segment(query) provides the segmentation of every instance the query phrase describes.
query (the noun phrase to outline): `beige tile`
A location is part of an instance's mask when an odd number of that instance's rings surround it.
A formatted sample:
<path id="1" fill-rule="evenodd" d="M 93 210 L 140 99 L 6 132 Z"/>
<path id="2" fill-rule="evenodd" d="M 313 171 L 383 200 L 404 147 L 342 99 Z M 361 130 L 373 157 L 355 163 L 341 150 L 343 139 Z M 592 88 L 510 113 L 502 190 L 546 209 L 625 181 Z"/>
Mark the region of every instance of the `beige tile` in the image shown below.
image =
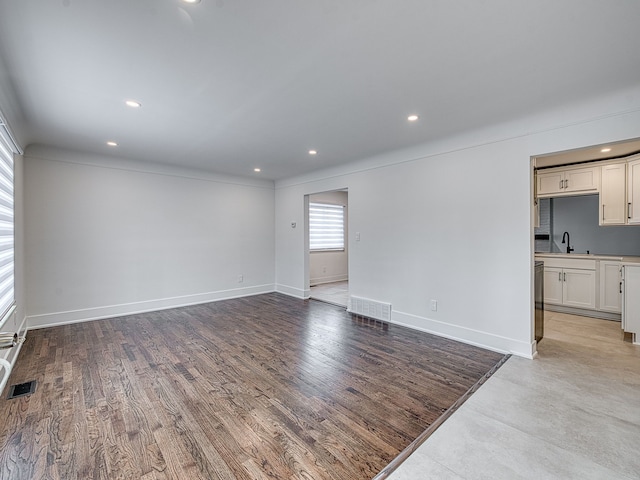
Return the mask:
<path id="1" fill-rule="evenodd" d="M 310 298 L 337 305 L 346 307 L 348 304 L 349 289 L 348 285 L 348 281 L 344 281 L 340 282 L 336 282 L 318 285 L 311 287 L 311 293 Z"/>
<path id="2" fill-rule="evenodd" d="M 396 480 L 424 478 L 445 478 L 449 471 L 463 478 L 515 479 L 519 478 L 544 479 L 602 478 L 613 479 L 640 478 L 640 456 L 637 452 L 640 442 L 640 347 L 623 341 L 620 323 L 552 312 L 545 312 L 545 337 L 539 344 L 539 356 L 533 360 L 512 357 L 402 465 L 389 478 Z"/>
<path id="3" fill-rule="evenodd" d="M 457 421 L 453 422 L 448 421 L 414 454 L 428 458 L 431 462 L 423 462 L 423 469 L 419 476 L 406 476 L 402 465 L 391 476 L 391 480 L 438 478 L 437 474 L 430 470 L 434 464 L 438 468 L 445 467 L 464 479 L 529 479 L 533 480 L 598 479 L 626 479 L 631 478 L 596 463 L 587 456 L 579 455 L 515 428 L 511 427 L 463 406 L 456 414 Z"/>

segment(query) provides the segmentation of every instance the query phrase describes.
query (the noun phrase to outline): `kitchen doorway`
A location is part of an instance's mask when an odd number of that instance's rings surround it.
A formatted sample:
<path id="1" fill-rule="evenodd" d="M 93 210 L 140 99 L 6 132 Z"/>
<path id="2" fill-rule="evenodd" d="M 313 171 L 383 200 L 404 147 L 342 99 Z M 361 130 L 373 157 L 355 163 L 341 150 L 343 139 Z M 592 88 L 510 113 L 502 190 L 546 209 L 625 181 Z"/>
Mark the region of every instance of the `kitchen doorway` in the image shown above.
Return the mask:
<path id="1" fill-rule="evenodd" d="M 617 342 L 619 346 L 634 341 L 634 335 L 640 331 L 629 319 L 635 318 L 625 298 L 632 287 L 624 280 L 626 271 L 634 268 L 634 263 L 640 263 L 640 223 L 631 216 L 633 202 L 639 195 L 631 195 L 640 190 L 640 184 L 633 174 L 640 165 L 640 138 L 626 141 L 597 145 L 569 151 L 539 155 L 531 158 L 532 177 L 532 253 L 534 265 L 542 262 L 543 275 L 542 290 L 535 281 L 534 302 L 543 313 L 545 322 L 554 317 L 560 326 L 564 321 L 576 337 L 586 334 L 576 325 L 593 323 L 595 318 L 610 322 L 607 327 L 615 327 L 619 333 Z M 612 196 L 620 200 L 620 216 L 611 200 Z M 598 339 L 597 328 L 591 336 L 593 340 Z"/>
<path id="2" fill-rule="evenodd" d="M 349 295 L 348 256 L 348 189 L 343 189 L 308 195 L 307 229 L 308 235 L 304 235 L 308 242 L 307 248 L 308 254 L 308 279 L 310 290 L 310 298 L 347 308 Z"/>

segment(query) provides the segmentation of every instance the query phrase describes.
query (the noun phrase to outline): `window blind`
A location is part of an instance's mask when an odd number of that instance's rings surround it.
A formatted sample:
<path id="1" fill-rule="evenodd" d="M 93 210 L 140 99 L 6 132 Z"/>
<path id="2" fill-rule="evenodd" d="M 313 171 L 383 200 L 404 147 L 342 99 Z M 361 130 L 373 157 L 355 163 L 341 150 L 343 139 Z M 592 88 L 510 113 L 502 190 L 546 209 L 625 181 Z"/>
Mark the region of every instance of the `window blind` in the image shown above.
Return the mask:
<path id="1" fill-rule="evenodd" d="M 14 292 L 14 170 L 13 151 L 8 140 L 0 129 L 0 322 L 2 322 L 15 303 Z"/>
<path id="2" fill-rule="evenodd" d="M 344 207 L 340 205 L 325 204 L 319 203 L 309 203 L 309 245 L 310 251 L 327 250 L 344 250 Z"/>

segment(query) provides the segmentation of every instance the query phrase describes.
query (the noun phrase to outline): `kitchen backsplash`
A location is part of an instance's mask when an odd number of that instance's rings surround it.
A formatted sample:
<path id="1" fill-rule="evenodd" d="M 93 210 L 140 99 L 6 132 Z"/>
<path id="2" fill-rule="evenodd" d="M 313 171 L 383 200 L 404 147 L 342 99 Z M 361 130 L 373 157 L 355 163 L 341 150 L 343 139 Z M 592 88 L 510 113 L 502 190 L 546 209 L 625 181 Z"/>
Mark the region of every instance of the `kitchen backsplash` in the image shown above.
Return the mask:
<path id="1" fill-rule="evenodd" d="M 543 198 L 538 200 L 539 213 L 540 219 L 540 226 L 535 228 L 535 235 L 548 235 L 548 239 L 535 239 L 535 252 L 551 252 L 552 225 L 552 213 L 550 203 L 551 203 L 549 198 Z"/>
<path id="2" fill-rule="evenodd" d="M 570 234 L 570 243 L 575 253 L 587 253 L 613 255 L 640 256 L 640 225 L 620 226 L 599 226 L 599 195 L 589 195 L 585 196 L 559 197 L 549 200 L 549 218 L 551 241 L 549 247 L 551 252 L 566 252 L 566 244 L 561 244 L 562 236 L 565 231 Z M 538 246 L 536 241 L 536 251 Z"/>

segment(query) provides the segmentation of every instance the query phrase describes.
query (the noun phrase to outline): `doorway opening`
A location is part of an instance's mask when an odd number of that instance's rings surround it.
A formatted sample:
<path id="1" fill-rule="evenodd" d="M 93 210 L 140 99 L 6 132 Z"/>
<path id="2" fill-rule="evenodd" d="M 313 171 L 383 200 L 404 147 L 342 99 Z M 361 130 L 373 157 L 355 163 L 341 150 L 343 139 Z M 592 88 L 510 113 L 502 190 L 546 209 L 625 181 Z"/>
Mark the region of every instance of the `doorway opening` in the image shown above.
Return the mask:
<path id="1" fill-rule="evenodd" d="M 640 175 L 633 175 L 636 168 L 640 173 L 640 138 L 626 141 L 616 142 L 532 157 L 532 252 L 534 268 L 534 300 L 536 312 L 531 331 L 537 327 L 538 317 L 544 317 L 543 323 L 551 322 L 562 328 L 568 328 L 576 338 L 585 334 L 587 325 L 599 325 L 591 335 L 595 341 L 608 327 L 619 332 L 617 342 L 636 343 L 640 332 L 640 323 L 634 325 L 633 305 L 629 305 L 629 281 L 640 255 L 640 219 L 636 222 L 630 213 L 635 198 L 640 197 Z M 618 199 L 619 209 L 611 199 Z"/>
<path id="2" fill-rule="evenodd" d="M 306 249 L 308 257 L 308 279 L 310 291 L 310 298 L 347 308 L 349 295 L 348 254 L 348 189 L 343 189 L 308 195 L 308 203 L 307 222 Z"/>

